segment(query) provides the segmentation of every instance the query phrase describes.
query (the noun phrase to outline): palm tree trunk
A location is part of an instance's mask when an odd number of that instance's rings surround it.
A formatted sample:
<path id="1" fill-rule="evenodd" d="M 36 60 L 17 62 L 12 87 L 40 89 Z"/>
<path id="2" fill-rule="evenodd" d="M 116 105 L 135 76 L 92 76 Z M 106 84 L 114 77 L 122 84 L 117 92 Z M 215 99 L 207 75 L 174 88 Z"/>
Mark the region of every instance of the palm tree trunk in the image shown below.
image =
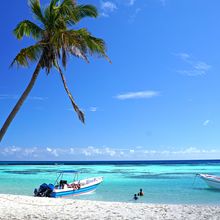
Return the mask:
<path id="1" fill-rule="evenodd" d="M 41 66 L 40 61 L 37 65 L 35 70 L 29 83 L 27 87 L 20 98 L 11 112 L 7 118 L 5 122 L 0 131 L 0 143 L 4 136 L 9 126 L 19 110 L 22 105 L 26 99 L 33 87 L 38 76 L 40 72 Z"/>
<path id="2" fill-rule="evenodd" d="M 60 73 L 63 84 L 66 91 L 69 97 L 73 107 L 77 114 L 80 120 L 84 123 L 85 123 L 84 113 L 81 111 L 75 102 L 72 96 L 72 95 L 69 90 L 67 86 L 65 78 L 63 73 L 62 72 L 61 68 L 58 66 L 59 73 Z"/>

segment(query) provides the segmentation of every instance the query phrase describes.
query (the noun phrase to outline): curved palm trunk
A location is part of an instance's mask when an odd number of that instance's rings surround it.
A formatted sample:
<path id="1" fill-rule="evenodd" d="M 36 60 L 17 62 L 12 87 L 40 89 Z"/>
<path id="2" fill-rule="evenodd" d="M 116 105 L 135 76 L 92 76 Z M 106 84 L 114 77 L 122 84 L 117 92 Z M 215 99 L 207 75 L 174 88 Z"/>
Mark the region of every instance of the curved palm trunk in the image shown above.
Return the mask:
<path id="1" fill-rule="evenodd" d="M 58 67 L 59 72 L 61 76 L 62 81 L 65 89 L 69 97 L 73 107 L 77 114 L 80 120 L 84 123 L 85 123 L 84 113 L 81 111 L 75 102 L 72 96 L 72 95 L 69 90 L 67 86 L 65 78 L 60 67 Z"/>
<path id="2" fill-rule="evenodd" d="M 32 89 L 38 76 L 40 72 L 41 66 L 40 61 L 37 65 L 35 70 L 29 83 L 27 87 L 20 98 L 11 112 L 5 122 L 0 131 L 0 143 L 9 126 L 19 110 L 22 105 L 26 99 L 28 95 Z"/>

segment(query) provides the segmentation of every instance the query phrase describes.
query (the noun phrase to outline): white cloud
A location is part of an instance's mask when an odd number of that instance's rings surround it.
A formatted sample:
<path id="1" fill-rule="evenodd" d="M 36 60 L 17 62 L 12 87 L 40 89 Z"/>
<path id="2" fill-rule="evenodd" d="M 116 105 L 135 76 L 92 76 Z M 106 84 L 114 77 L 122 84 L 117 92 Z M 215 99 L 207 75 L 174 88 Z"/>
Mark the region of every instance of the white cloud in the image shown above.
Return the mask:
<path id="1" fill-rule="evenodd" d="M 0 157 L 2 154 L 4 158 L 7 157 L 5 158 L 18 159 L 30 158 L 34 159 L 37 154 L 37 151 L 39 151 L 38 148 L 34 147 L 25 148 L 13 146 L 9 147 L 7 147 L 3 148 L 0 152 Z"/>
<path id="2" fill-rule="evenodd" d="M 189 66 L 185 69 L 179 70 L 177 70 L 178 73 L 189 76 L 196 76 L 208 74 L 206 73 L 211 69 L 211 65 L 208 65 L 206 62 L 194 59 L 192 56 L 187 53 L 177 53 L 179 54 L 174 54 L 178 57 L 186 64 Z"/>
<path id="3" fill-rule="evenodd" d="M 34 154 L 36 151 L 37 153 L 38 148 L 37 150 L 37 147 L 33 147 L 29 148 L 25 148 L 23 151 L 23 152 L 25 156 L 29 156 L 30 154 L 30 156 Z"/>
<path id="4" fill-rule="evenodd" d="M 98 148 L 92 147 L 94 146 L 89 146 L 89 147 L 82 149 L 82 154 L 84 154 L 86 156 L 91 156 L 98 155 L 102 154 L 102 151 Z"/>
<path id="5" fill-rule="evenodd" d="M 110 13 L 111 13 L 117 10 L 118 9 L 120 8 L 117 8 L 122 6 L 126 7 L 124 6 L 129 7 L 135 6 L 134 5 L 136 1 L 137 0 L 118 0 L 116 1 L 101 1 L 100 3 L 100 7 L 101 11 L 100 14 L 102 17 L 109 17 Z M 136 9 L 135 15 L 132 15 L 135 17 L 137 13 L 138 13 L 140 9 L 138 9 L 137 11 Z M 115 2 L 117 2 L 117 6 L 116 4 Z"/>
<path id="6" fill-rule="evenodd" d="M 116 151 L 110 148 L 106 147 L 105 150 L 106 154 L 110 155 L 112 158 L 116 153 Z"/>
<path id="7" fill-rule="evenodd" d="M 214 159 L 220 157 L 220 148 L 202 148 L 196 147 L 176 148 L 166 148 L 158 149 L 142 147 L 143 148 L 134 147 L 128 148 L 106 147 L 105 146 L 99 147 L 92 146 L 84 147 L 20 147 L 13 146 L 9 147 L 3 147 L 0 152 L 0 160 L 48 160 L 48 158 L 51 160 L 115 160 L 149 160 L 180 159 Z"/>
<path id="8" fill-rule="evenodd" d="M 159 95 L 159 92 L 155 91 L 140 91 L 138 92 L 130 92 L 117 95 L 116 98 L 120 100 L 133 99 L 147 99 L 152 98 Z"/>
<path id="9" fill-rule="evenodd" d="M 120 151 L 120 156 L 124 156 L 126 154 L 122 151 Z M 113 154 L 112 156 L 114 156 Z"/>
<path id="10" fill-rule="evenodd" d="M 98 108 L 96 107 L 90 107 L 89 110 L 91 112 L 96 112 Z"/>
<path id="11" fill-rule="evenodd" d="M 212 67 L 204 62 L 199 61 L 197 62 L 193 65 L 194 68 L 200 71 L 207 71 Z"/>
<path id="12" fill-rule="evenodd" d="M 57 157 L 59 156 L 58 151 L 58 149 L 54 149 L 47 147 L 46 150 L 48 152 L 54 156 Z"/>
<path id="13" fill-rule="evenodd" d="M 2 154 L 5 155 L 13 155 L 21 151 L 21 148 L 14 146 L 10 146 L 12 147 L 7 147 L 2 150 L 1 151 Z"/>
<path id="14" fill-rule="evenodd" d="M 106 2 L 101 2 L 101 8 L 104 12 L 108 13 L 106 12 L 112 12 L 116 10 L 117 10 L 117 6 L 115 5 L 116 4 L 110 1 L 104 1 Z"/>
<path id="15" fill-rule="evenodd" d="M 110 16 L 104 12 L 102 12 L 101 11 L 100 16 L 105 17 L 106 17 L 106 18 Z"/>
<path id="16" fill-rule="evenodd" d="M 30 100 L 43 101 L 49 98 L 47 97 L 43 97 L 35 96 L 31 96 L 27 98 Z"/>
<path id="17" fill-rule="evenodd" d="M 75 153 L 75 149 L 74 148 L 70 148 L 70 154 L 74 154 Z"/>
<path id="18" fill-rule="evenodd" d="M 177 153 L 184 154 L 192 154 L 199 153 L 202 151 L 199 149 L 194 147 L 190 147 L 182 151 L 180 151 Z"/>
<path id="19" fill-rule="evenodd" d="M 52 152 L 52 149 L 48 147 L 46 149 L 48 152 Z"/>
<path id="20" fill-rule="evenodd" d="M 190 55 L 187 53 L 176 53 L 178 54 L 174 54 L 179 57 L 183 60 L 185 61 L 190 58 Z"/>
<path id="21" fill-rule="evenodd" d="M 56 149 L 54 149 L 51 153 L 56 157 L 60 156 L 59 155 Z"/>
<path id="22" fill-rule="evenodd" d="M 5 100 L 12 99 L 16 99 L 19 97 L 16 95 L 4 94 L 0 94 L 0 100 Z"/>
<path id="23" fill-rule="evenodd" d="M 143 149 L 143 146 L 137 146 L 134 148 L 139 149 Z"/>
<path id="24" fill-rule="evenodd" d="M 0 100 L 10 100 L 15 99 L 15 100 L 19 99 L 20 96 L 18 95 L 4 94 L 0 94 Z M 27 99 L 28 100 L 41 101 L 43 101 L 49 98 L 47 97 L 33 96 L 28 96 Z"/>
<path id="25" fill-rule="evenodd" d="M 83 154 L 88 157 L 93 157 L 101 155 L 102 156 L 108 156 L 113 157 L 116 153 L 117 152 L 113 149 L 108 147 L 96 147 L 90 146 L 86 148 L 82 148 L 82 152 L 81 150 L 82 154 Z"/>
<path id="26" fill-rule="evenodd" d="M 130 23 L 134 22 L 137 16 L 141 10 L 141 8 L 137 8 L 131 16 L 130 15 L 129 21 Z"/>
<path id="27" fill-rule="evenodd" d="M 207 126 L 210 122 L 210 120 L 206 120 L 203 122 L 203 126 Z"/>

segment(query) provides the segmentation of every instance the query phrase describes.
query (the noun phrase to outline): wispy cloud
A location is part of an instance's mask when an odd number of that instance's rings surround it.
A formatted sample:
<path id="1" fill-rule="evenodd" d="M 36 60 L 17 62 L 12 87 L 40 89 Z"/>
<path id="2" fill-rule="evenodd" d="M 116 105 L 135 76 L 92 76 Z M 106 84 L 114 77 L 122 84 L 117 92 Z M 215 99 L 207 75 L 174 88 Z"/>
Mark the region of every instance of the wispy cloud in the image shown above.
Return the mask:
<path id="1" fill-rule="evenodd" d="M 101 11 L 100 15 L 103 17 L 109 17 L 111 13 L 115 12 L 117 10 L 122 7 L 133 7 L 135 4 L 136 0 L 113 0 L 109 1 L 108 0 L 104 1 L 100 1 L 100 7 Z M 138 12 L 139 11 L 135 12 L 138 13 Z"/>
<path id="2" fill-rule="evenodd" d="M 206 73 L 211 69 L 211 65 L 207 64 L 206 62 L 195 59 L 189 54 L 187 53 L 176 53 L 178 54 L 174 54 L 178 57 L 188 66 L 187 69 L 177 70 L 178 73 L 189 76 L 196 76 L 208 74 Z"/>
<path id="3" fill-rule="evenodd" d="M 152 98 L 159 95 L 160 93 L 156 91 L 141 91 L 137 92 L 131 92 L 120 94 L 115 97 L 116 98 L 120 100 L 133 99 L 147 99 Z"/>
<path id="4" fill-rule="evenodd" d="M 57 151 L 57 149 L 46 148 L 47 151 L 51 154 L 56 157 L 60 156 L 59 155 Z"/>
<path id="5" fill-rule="evenodd" d="M 90 107 L 89 110 L 91 112 L 95 112 L 99 109 L 96 107 Z"/>
<path id="6" fill-rule="evenodd" d="M 161 150 L 152 148 L 140 147 L 134 147 L 122 148 L 102 146 L 96 147 L 97 146 L 79 147 L 20 147 L 13 146 L 9 147 L 2 147 L 0 153 L 0 160 L 13 160 L 17 159 L 21 160 L 45 160 L 49 158 L 52 160 L 118 160 L 116 159 L 125 160 L 131 160 L 135 158 L 136 160 L 151 159 L 188 159 L 199 158 L 203 159 L 210 158 L 208 159 L 220 157 L 220 152 L 219 148 L 208 148 L 188 147 L 178 150 L 174 148 L 172 149 L 168 148 L 164 148 Z"/>
<path id="7" fill-rule="evenodd" d="M 141 9 L 142 8 L 136 8 L 133 14 L 130 16 L 129 21 L 130 23 L 134 22 L 138 14 L 140 13 Z"/>
<path id="8" fill-rule="evenodd" d="M 203 126 L 207 126 L 210 122 L 210 120 L 206 120 L 203 122 Z"/>
<path id="9" fill-rule="evenodd" d="M 19 99 L 19 95 L 4 94 L 0 94 L 0 100 L 14 100 L 12 99 L 16 100 Z M 34 96 L 30 96 L 26 99 L 30 100 L 43 101 L 49 98 L 47 97 Z"/>
<path id="10" fill-rule="evenodd" d="M 116 7 L 115 3 L 108 1 L 104 2 L 102 2 L 101 5 L 101 9 L 105 10 L 106 11 L 110 11 L 111 12 L 117 9 L 117 5 Z"/>
<path id="11" fill-rule="evenodd" d="M 85 148 L 81 151 L 83 155 L 87 156 L 86 157 L 90 156 L 89 157 L 97 155 L 100 155 L 113 157 L 116 153 L 116 151 L 114 149 L 107 147 L 100 148 L 92 146 L 88 146 L 90 147 Z"/>
<path id="12" fill-rule="evenodd" d="M 109 13 L 111 13 L 115 11 L 116 9 L 117 11 L 117 7 L 115 3 L 110 1 L 102 1 L 101 4 L 101 16 L 108 17 L 109 15 Z"/>
<path id="13" fill-rule="evenodd" d="M 43 97 L 35 96 L 32 96 L 28 97 L 28 100 L 33 100 L 40 101 L 44 101 L 48 99 L 48 97 Z"/>
<path id="14" fill-rule="evenodd" d="M 16 95 L 2 94 L 0 94 L 0 100 L 5 100 L 14 99 L 18 99 L 18 96 Z"/>
<path id="15" fill-rule="evenodd" d="M 174 54 L 183 60 L 186 61 L 189 59 L 190 59 L 190 55 L 186 53 L 176 53 L 178 54 Z"/>

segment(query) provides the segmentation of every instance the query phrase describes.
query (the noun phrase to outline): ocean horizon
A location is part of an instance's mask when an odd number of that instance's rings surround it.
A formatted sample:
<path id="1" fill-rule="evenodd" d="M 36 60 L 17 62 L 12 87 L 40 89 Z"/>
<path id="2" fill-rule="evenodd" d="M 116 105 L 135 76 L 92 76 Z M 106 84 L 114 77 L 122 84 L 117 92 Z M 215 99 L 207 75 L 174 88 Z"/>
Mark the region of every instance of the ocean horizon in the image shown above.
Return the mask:
<path id="1" fill-rule="evenodd" d="M 174 160 L 158 160 L 154 159 L 156 160 L 47 160 L 35 160 L 37 161 L 31 160 L 2 160 L 0 161 L 0 165 L 54 165 L 58 164 L 67 165 L 78 165 L 82 164 L 83 165 L 102 164 L 107 164 L 111 165 L 118 164 L 190 164 L 209 163 L 220 163 L 220 159 L 194 159 Z"/>

